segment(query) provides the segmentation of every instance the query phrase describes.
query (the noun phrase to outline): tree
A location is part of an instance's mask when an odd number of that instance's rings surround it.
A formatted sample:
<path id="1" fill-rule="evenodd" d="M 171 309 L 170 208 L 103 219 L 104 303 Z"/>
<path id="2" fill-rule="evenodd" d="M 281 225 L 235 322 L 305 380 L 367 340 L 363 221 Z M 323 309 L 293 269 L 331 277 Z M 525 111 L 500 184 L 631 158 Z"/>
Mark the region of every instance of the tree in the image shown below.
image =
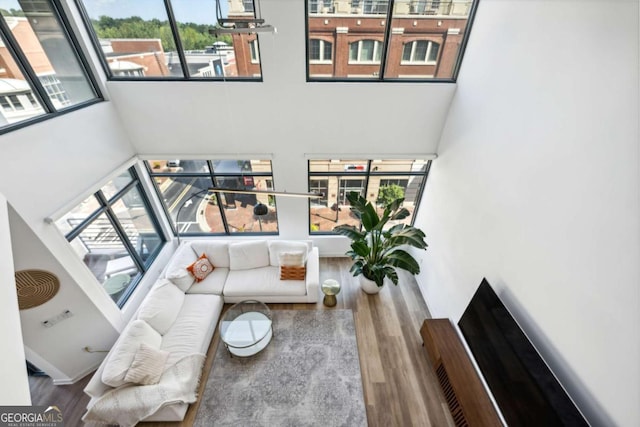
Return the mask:
<path id="1" fill-rule="evenodd" d="M 404 199 L 404 189 L 400 186 L 396 184 L 389 185 L 380 187 L 376 203 L 381 205 L 386 206 L 398 199 Z"/>
<path id="2" fill-rule="evenodd" d="M 168 21 L 162 21 L 158 19 L 144 20 L 141 17 L 133 16 L 126 18 L 114 18 L 106 16 L 100 16 L 97 20 L 93 20 L 92 23 L 98 37 L 103 39 L 120 38 L 160 39 L 165 52 L 175 51 L 176 49 L 172 31 L 171 30 Z M 209 46 L 212 46 L 217 39 L 207 31 L 212 26 L 203 24 L 190 23 L 178 23 L 181 40 L 184 50 L 202 50 Z M 225 37 L 224 41 L 231 42 L 231 37 Z"/>

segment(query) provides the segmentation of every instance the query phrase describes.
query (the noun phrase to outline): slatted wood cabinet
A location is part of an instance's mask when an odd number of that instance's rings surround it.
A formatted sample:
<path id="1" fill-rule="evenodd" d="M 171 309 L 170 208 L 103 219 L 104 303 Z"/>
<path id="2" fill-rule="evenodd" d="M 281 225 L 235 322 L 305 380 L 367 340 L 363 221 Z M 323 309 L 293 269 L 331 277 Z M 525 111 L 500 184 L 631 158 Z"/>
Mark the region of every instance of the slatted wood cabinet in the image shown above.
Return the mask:
<path id="1" fill-rule="evenodd" d="M 435 371 L 439 382 L 443 391 L 456 426 L 463 427 L 498 427 L 503 425 L 460 339 L 454 327 L 449 319 L 425 319 L 420 331 L 429 360 Z"/>

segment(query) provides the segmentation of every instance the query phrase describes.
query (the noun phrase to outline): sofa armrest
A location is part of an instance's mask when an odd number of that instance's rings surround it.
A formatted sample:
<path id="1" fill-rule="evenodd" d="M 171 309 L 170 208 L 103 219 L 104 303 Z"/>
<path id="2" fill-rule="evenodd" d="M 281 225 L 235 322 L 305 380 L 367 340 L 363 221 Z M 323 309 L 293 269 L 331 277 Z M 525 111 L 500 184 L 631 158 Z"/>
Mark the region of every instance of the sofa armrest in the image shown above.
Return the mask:
<path id="1" fill-rule="evenodd" d="M 305 277 L 307 296 L 307 302 L 311 303 L 313 302 L 317 302 L 319 298 L 319 290 L 320 286 L 319 281 L 319 251 L 317 247 L 314 247 L 309 253 L 306 265 L 306 279 Z"/>
<path id="2" fill-rule="evenodd" d="M 110 354 L 107 355 L 85 387 L 83 391 L 88 395 L 94 398 L 100 397 L 108 391 L 114 389 L 107 385 L 102 382 L 102 373 L 107 360 Z"/>

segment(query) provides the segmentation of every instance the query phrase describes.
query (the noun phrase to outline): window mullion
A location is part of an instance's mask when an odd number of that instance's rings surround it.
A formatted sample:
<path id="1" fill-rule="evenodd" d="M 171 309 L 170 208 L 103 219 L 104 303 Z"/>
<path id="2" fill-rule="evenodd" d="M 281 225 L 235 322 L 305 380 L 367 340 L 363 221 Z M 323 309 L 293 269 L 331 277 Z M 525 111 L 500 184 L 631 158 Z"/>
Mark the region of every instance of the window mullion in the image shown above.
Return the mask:
<path id="1" fill-rule="evenodd" d="M 98 191 L 95 195 L 99 202 L 103 207 L 105 216 L 108 218 L 116 233 L 125 247 L 130 256 L 133 260 L 140 272 L 144 272 L 145 270 L 144 263 L 130 241 L 128 236 L 122 227 L 118 219 L 107 200 L 102 191 Z"/>
<path id="2" fill-rule="evenodd" d="M 128 236 L 122 227 L 120 222 L 110 206 L 105 209 L 105 214 L 109 220 L 119 238 L 129 254 L 129 256 L 133 259 L 136 266 L 141 273 L 145 272 L 146 270 L 144 263 L 140 256 L 131 242 Z"/>
<path id="3" fill-rule="evenodd" d="M 421 202 L 424 191 L 430 170 L 432 162 L 430 159 L 427 163 L 426 169 L 423 173 L 423 177 L 420 186 L 418 190 L 418 194 L 414 204 L 417 207 L 419 207 Z M 415 213 L 413 213 L 410 226 L 414 226 L 416 215 Z"/>
<path id="4" fill-rule="evenodd" d="M 217 202 L 217 206 L 220 212 L 223 225 L 226 235 L 230 235 L 228 224 L 224 208 L 222 202 L 222 197 L 221 193 L 216 192 L 215 195 Z M 209 169 L 211 180 L 213 187 L 217 187 L 216 176 L 212 163 L 209 159 L 207 162 Z"/>
<path id="5" fill-rule="evenodd" d="M 65 238 L 70 242 L 77 237 L 96 219 L 105 212 L 105 207 L 101 205 L 98 209 L 89 216 L 80 224 L 74 227 L 72 231 L 65 235 Z"/>
<path id="6" fill-rule="evenodd" d="M 164 2 L 168 16 L 169 24 L 173 34 L 174 41 L 179 59 L 180 59 L 182 71 L 185 78 L 190 78 L 189 72 L 186 59 L 182 45 L 175 16 L 171 5 L 170 0 L 164 0 Z"/>
<path id="7" fill-rule="evenodd" d="M 167 236 L 161 224 L 144 187 L 141 180 L 139 175 L 135 168 L 131 168 L 130 171 L 134 179 L 135 187 L 139 193 L 144 206 L 156 231 L 161 238 L 163 242 L 167 241 Z"/>
<path id="8" fill-rule="evenodd" d="M 57 111 L 44 88 L 19 44 L 13 35 L 4 18 L 5 17 L 0 17 L 0 32 L 2 32 L 7 48 L 16 60 L 16 64 L 35 92 L 36 96 L 47 113 L 53 113 Z"/>
<path id="9" fill-rule="evenodd" d="M 132 187 L 136 186 L 138 180 L 134 179 L 133 178 L 131 182 L 130 182 L 116 193 L 116 194 L 109 199 L 107 201 L 105 198 L 105 202 L 110 206 L 116 202 L 123 197 L 125 193 L 129 191 Z"/>
<path id="10" fill-rule="evenodd" d="M 383 42 L 380 64 L 379 80 L 381 81 L 384 80 L 384 76 L 387 63 L 387 56 L 388 46 L 390 41 L 391 35 L 391 30 L 393 14 L 395 0 L 389 0 L 387 12 L 385 32 Z"/>
<path id="11" fill-rule="evenodd" d="M 51 6 L 60 22 L 61 31 L 64 33 L 72 48 L 71 50 L 78 61 L 78 63 L 84 74 L 89 85 L 93 91 L 96 98 L 102 99 L 103 96 L 99 88 L 92 71 L 83 51 L 80 43 L 74 32 L 70 30 L 72 28 L 61 4 L 59 4 L 59 0 L 51 0 Z"/>

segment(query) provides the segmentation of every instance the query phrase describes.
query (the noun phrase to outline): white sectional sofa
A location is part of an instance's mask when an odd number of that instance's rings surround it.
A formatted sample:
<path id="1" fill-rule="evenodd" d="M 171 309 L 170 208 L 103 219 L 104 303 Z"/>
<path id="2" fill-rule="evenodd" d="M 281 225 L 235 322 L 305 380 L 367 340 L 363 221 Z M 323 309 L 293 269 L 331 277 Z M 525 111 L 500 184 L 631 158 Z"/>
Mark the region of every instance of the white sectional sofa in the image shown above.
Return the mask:
<path id="1" fill-rule="evenodd" d="M 164 367 L 165 373 L 178 362 L 194 354 L 206 354 L 225 302 L 230 303 L 251 299 L 266 302 L 299 303 L 313 303 L 319 300 L 319 260 L 318 249 L 312 246 L 311 241 L 251 240 L 236 241 L 205 239 L 185 242 L 178 248 L 143 302 L 132 320 L 126 327 L 84 390 L 92 398 L 87 407 L 90 415 L 85 415 L 85 421 L 97 421 L 98 413 L 118 390 L 127 388 L 126 378 L 143 343 L 147 346 L 168 353 Z M 306 272 L 305 280 L 280 280 L 279 261 L 282 254 L 304 253 Z M 143 416 L 142 421 L 179 421 L 183 419 L 188 408 L 188 402 L 172 402 L 161 406 L 154 412 Z M 186 268 L 197 260 L 204 253 L 215 269 L 201 281 L 197 283 L 193 276 Z M 155 388 L 164 386 L 163 381 L 171 381 L 170 376 L 163 374 Z M 111 424 L 124 423 L 118 419 L 107 419 Z M 120 409 L 119 398 L 113 397 L 114 405 Z M 135 390 L 136 384 L 129 384 L 129 392 Z"/>
<path id="2" fill-rule="evenodd" d="M 187 289 L 187 294 L 201 293 L 222 295 L 226 303 L 252 299 L 270 303 L 313 303 L 319 300 L 319 250 L 313 246 L 311 241 L 254 240 L 244 241 L 214 240 L 208 239 L 186 242 L 180 246 L 163 272 L 163 276 Z M 303 250 L 306 254 L 306 280 L 280 280 L 280 255 Z M 197 283 L 185 267 L 193 263 L 201 254 L 206 254 L 215 268 L 203 281 Z"/>

